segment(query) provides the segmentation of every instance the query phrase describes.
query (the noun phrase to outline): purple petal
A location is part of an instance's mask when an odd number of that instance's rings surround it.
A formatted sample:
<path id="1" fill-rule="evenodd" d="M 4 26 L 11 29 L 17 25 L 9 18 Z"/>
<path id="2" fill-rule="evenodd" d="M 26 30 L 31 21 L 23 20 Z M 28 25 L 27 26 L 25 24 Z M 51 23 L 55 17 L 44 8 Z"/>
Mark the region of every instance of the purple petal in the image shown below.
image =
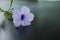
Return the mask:
<path id="1" fill-rule="evenodd" d="M 29 21 L 29 22 L 33 21 L 34 17 L 35 16 L 31 13 L 30 13 L 26 15 L 25 16 L 25 20 Z"/>
<path id="2" fill-rule="evenodd" d="M 13 20 L 16 20 L 14 19 L 19 20 L 20 18 L 20 16 L 14 15 L 12 15 Z"/>
<path id="3" fill-rule="evenodd" d="M 26 21 L 22 21 L 22 26 L 27 26 L 31 25 L 31 23 Z"/>
<path id="4" fill-rule="evenodd" d="M 19 16 L 21 12 L 19 11 L 21 10 L 14 10 L 13 13 L 13 15 L 15 15 Z"/>
<path id="5" fill-rule="evenodd" d="M 26 6 L 25 6 L 21 8 L 21 12 L 27 14 L 25 13 L 30 13 L 30 9 Z"/>
<path id="6" fill-rule="evenodd" d="M 34 17 L 34 16 L 31 12 L 30 14 L 30 10 L 27 6 L 23 6 L 25 7 L 22 7 L 21 11 L 17 10 L 13 11 L 13 15 L 12 16 L 14 25 L 17 27 L 21 25 L 24 26 L 26 26 L 31 25 L 31 21 L 33 21 Z M 21 16 L 24 15 L 24 20 L 21 20 Z"/>
<path id="7" fill-rule="evenodd" d="M 15 20 L 13 20 L 14 25 L 17 27 L 21 25 L 21 21 Z"/>

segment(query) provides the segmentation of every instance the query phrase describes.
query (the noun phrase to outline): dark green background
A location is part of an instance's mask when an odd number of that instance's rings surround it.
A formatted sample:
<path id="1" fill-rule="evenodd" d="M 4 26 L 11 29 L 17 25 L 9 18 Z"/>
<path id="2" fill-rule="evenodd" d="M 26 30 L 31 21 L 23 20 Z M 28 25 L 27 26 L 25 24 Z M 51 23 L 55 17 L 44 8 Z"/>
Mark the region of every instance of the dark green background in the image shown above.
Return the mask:
<path id="1" fill-rule="evenodd" d="M 33 12 L 35 16 L 35 19 L 32 23 L 33 26 L 31 26 L 35 29 L 34 30 L 32 38 L 34 40 L 59 40 L 60 32 L 60 26 L 59 28 L 60 24 L 60 2 L 58 1 L 53 2 L 55 1 L 46 1 L 36 2 L 32 2 L 26 1 L 28 2 L 24 1 L 26 2 L 21 2 L 17 5 L 21 5 L 19 6 L 21 7 L 25 5 L 28 6 L 31 10 L 31 12 Z M 18 8 L 19 8 L 19 7 L 18 6 Z"/>

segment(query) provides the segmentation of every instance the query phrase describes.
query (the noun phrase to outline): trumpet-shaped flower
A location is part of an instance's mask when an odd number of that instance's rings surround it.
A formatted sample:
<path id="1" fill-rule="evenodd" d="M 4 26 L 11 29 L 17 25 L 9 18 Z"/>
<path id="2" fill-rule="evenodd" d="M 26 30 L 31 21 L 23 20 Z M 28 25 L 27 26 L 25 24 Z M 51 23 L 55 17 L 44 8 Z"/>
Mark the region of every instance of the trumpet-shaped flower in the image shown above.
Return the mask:
<path id="1" fill-rule="evenodd" d="M 26 6 L 25 6 L 21 8 L 21 11 L 17 10 L 14 11 L 12 16 L 13 18 L 13 22 L 16 27 L 21 26 L 19 25 L 26 26 L 31 25 L 31 21 L 32 22 L 34 18 L 34 14 L 30 12 L 30 9 Z"/>

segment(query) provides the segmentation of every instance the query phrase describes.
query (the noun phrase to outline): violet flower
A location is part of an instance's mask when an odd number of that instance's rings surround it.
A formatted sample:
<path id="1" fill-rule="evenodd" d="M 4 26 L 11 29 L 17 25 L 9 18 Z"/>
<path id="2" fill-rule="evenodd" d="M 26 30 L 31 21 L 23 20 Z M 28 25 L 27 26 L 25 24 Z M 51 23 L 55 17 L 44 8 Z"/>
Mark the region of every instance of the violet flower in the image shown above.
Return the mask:
<path id="1" fill-rule="evenodd" d="M 31 25 L 31 21 L 32 22 L 34 18 L 34 14 L 32 13 L 30 13 L 30 9 L 26 6 L 25 6 L 21 8 L 21 11 L 18 10 L 14 11 L 12 16 L 14 25 L 17 27 L 21 25 L 24 26 L 26 26 Z"/>

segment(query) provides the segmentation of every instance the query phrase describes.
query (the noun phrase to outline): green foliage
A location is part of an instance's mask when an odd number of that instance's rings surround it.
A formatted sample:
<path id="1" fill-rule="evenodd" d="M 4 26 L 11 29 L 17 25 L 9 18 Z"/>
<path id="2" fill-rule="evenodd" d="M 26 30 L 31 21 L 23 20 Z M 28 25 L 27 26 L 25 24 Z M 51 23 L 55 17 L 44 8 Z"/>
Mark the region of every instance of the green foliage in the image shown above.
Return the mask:
<path id="1" fill-rule="evenodd" d="M 5 11 L 4 14 L 7 19 L 12 19 L 12 12 Z"/>
<path id="2" fill-rule="evenodd" d="M 10 10 L 12 6 L 13 0 L 11 0 L 11 2 L 8 12 Z"/>
<path id="3" fill-rule="evenodd" d="M 11 0 L 11 3 L 9 8 L 8 11 L 4 11 L 4 14 L 7 19 L 10 20 L 12 19 L 12 14 L 13 8 L 11 8 L 12 6 L 13 0 Z"/>

